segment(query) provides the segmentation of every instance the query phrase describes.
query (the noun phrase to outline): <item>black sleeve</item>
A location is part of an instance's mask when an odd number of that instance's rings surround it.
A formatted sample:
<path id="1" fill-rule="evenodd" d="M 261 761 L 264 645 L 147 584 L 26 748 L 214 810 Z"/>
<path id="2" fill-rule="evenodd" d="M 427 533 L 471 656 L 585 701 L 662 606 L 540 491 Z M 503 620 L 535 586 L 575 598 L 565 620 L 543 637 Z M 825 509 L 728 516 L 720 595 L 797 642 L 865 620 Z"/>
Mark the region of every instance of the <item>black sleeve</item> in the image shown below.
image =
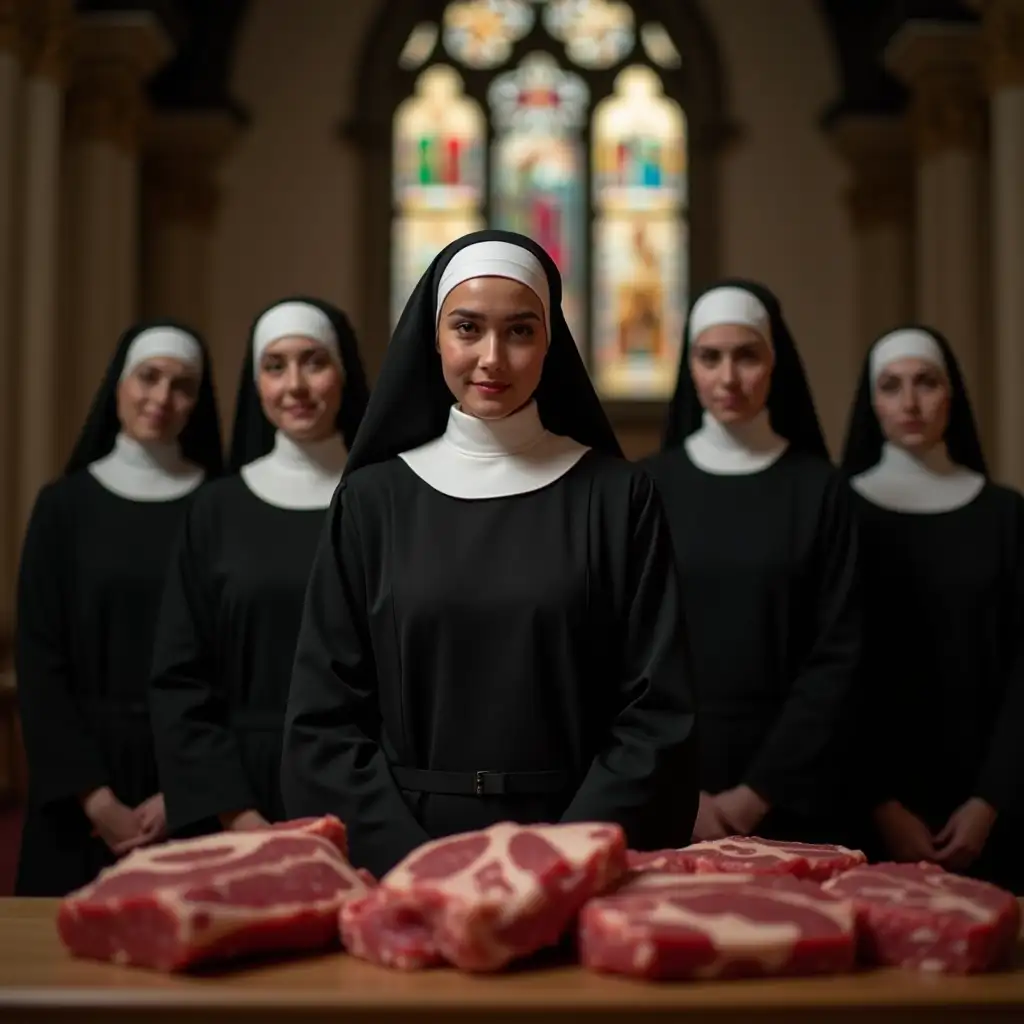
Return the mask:
<path id="1" fill-rule="evenodd" d="M 35 502 L 23 546 L 18 580 L 15 661 L 18 702 L 33 799 L 43 804 L 68 799 L 108 784 L 107 774 L 97 740 L 90 731 L 76 695 L 74 668 L 70 662 L 66 567 L 73 564 L 73 554 L 67 550 L 67 528 L 60 516 L 58 484 L 43 488 Z"/>
<path id="2" fill-rule="evenodd" d="M 369 631 L 362 546 L 351 487 L 343 482 L 333 499 L 311 570 L 297 646 L 285 720 L 280 788 L 289 817 L 317 816 L 328 813 L 338 816 L 348 826 L 352 862 L 379 877 L 430 838 L 414 817 L 394 781 L 379 741 L 381 725 L 376 667 Z"/>
<path id="3" fill-rule="evenodd" d="M 1017 496 L 1015 534 L 1018 545 L 1008 603 L 1008 614 L 1004 629 L 1013 648 L 1009 663 L 1002 704 L 997 714 L 987 754 L 975 786 L 975 795 L 982 798 L 1000 812 L 1008 811 L 1019 815 L 1024 808 L 1024 501 Z"/>
<path id="4" fill-rule="evenodd" d="M 814 813 L 835 783 L 837 767 L 836 744 L 844 734 L 843 723 L 851 706 L 860 666 L 861 644 L 861 594 L 857 561 L 857 533 L 851 497 L 846 482 L 837 474 L 833 474 L 824 495 L 816 540 L 818 577 L 813 581 L 812 606 L 816 612 L 814 640 L 777 719 L 748 770 L 744 782 L 770 804 L 803 815 Z"/>
<path id="5" fill-rule="evenodd" d="M 237 740 L 229 725 L 226 695 L 216 672 L 216 604 L 208 571 L 212 558 L 210 502 L 197 499 L 190 507 L 172 553 L 157 624 L 149 692 L 151 716 L 161 789 L 165 797 L 169 827 L 173 832 L 221 814 L 253 808 L 257 806 L 243 766 Z"/>
<path id="6" fill-rule="evenodd" d="M 674 557 L 667 521 L 659 498 L 648 476 L 639 476 L 631 504 L 630 534 L 623 578 L 616 582 L 618 618 L 615 634 L 621 647 L 614 662 L 619 666 L 616 708 L 605 748 L 595 757 L 581 785 L 564 814 L 562 821 L 612 821 L 624 827 L 631 847 L 641 849 L 678 847 L 690 843 L 699 795 L 695 745 L 695 717 L 689 659 Z"/>

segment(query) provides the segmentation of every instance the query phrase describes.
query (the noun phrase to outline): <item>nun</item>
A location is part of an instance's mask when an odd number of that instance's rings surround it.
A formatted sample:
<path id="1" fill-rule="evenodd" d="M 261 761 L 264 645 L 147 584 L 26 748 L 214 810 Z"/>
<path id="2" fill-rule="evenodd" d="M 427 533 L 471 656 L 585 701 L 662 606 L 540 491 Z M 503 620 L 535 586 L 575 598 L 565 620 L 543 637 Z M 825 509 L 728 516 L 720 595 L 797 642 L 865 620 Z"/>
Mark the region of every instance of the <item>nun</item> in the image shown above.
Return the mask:
<path id="1" fill-rule="evenodd" d="M 238 395 L 230 461 L 231 474 L 205 490 L 186 518 L 168 577 L 154 649 L 150 699 L 160 777 L 166 801 L 169 828 L 175 836 L 263 826 L 282 819 L 279 772 L 284 711 L 304 591 L 321 526 L 367 404 L 368 388 L 354 332 L 343 312 L 320 300 L 297 296 L 273 304 L 256 319 L 247 348 Z"/>
<path id="2" fill-rule="evenodd" d="M 15 658 L 18 701 L 28 766 L 28 799 L 15 886 L 16 895 L 59 897 L 90 882 L 99 871 L 133 848 L 162 839 L 165 831 L 164 800 L 158 785 L 146 695 L 146 683 L 161 591 L 174 539 L 182 519 L 204 481 L 222 472 L 221 441 L 214 389 L 206 346 L 195 332 L 174 322 L 154 322 L 134 326 L 122 336 L 62 476 L 39 491 L 22 550 L 18 588 Z"/>
<path id="3" fill-rule="evenodd" d="M 671 406 L 662 451 L 645 462 L 663 497 L 672 534 L 698 690 L 700 805 L 693 837 L 704 841 L 734 834 L 755 834 L 782 840 L 819 841 L 837 837 L 846 801 L 840 727 L 858 665 L 860 627 L 854 531 L 848 486 L 830 462 L 803 367 L 777 298 L 764 286 L 747 280 L 726 280 L 699 294 L 690 311 L 675 395 Z"/>
<path id="4" fill-rule="evenodd" d="M 696 807 L 689 672 L 668 531 L 658 497 L 647 475 L 624 459 L 562 314 L 560 273 L 540 245 L 516 233 L 486 229 L 455 240 L 437 256 L 413 291 L 394 334 L 364 423 L 321 537 L 307 593 L 288 704 L 281 777 L 290 816 L 336 813 L 349 825 L 353 862 L 379 876 L 427 840 L 501 822 L 618 822 L 635 849 L 676 846 L 689 837 Z"/>
<path id="5" fill-rule="evenodd" d="M 894 330 L 877 341 L 867 357 L 851 416 L 843 459 L 860 510 L 862 575 L 866 602 L 864 724 L 869 733 L 871 755 L 863 767 L 877 856 L 904 861 L 930 861 L 957 872 L 975 874 L 1024 894 L 1024 868 L 1020 845 L 1024 837 L 1024 500 L 1017 491 L 991 483 L 961 373 L 948 342 L 933 329 L 912 325 Z"/>

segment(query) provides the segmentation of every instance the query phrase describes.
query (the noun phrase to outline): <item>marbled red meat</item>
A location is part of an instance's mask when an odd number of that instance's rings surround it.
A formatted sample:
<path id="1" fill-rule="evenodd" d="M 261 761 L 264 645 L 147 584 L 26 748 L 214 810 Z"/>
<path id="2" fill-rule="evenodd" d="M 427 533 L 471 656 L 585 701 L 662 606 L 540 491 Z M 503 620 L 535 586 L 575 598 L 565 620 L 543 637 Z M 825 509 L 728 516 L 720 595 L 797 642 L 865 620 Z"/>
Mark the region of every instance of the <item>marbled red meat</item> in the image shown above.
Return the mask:
<path id="1" fill-rule="evenodd" d="M 614 883 L 625 871 L 626 851 L 624 834 L 618 826 L 603 824 L 520 825 L 502 822 L 487 829 L 432 841 L 414 851 L 382 879 L 379 887 L 365 897 L 346 903 L 341 912 L 342 941 L 350 953 L 385 966 L 409 970 L 447 963 L 468 971 L 492 971 L 558 942 L 585 901 Z"/>
<path id="2" fill-rule="evenodd" d="M 936 865 L 884 863 L 859 867 L 824 884 L 827 891 L 853 900 L 858 910 L 861 939 L 861 957 L 867 964 L 893 966 L 943 973 L 965 974 L 986 971 L 1002 965 L 1012 955 L 1020 929 L 1020 906 L 1013 894 L 987 883 L 950 873 Z"/>
<path id="3" fill-rule="evenodd" d="M 345 829 L 336 818 L 285 823 L 270 829 L 222 833 L 138 849 L 102 872 L 93 883 L 67 896 L 60 905 L 57 922 L 60 938 L 73 955 L 171 971 L 207 961 L 230 959 L 254 953 L 295 951 L 329 946 L 337 941 L 337 917 L 343 902 L 367 891 L 372 880 L 351 867 L 339 848 Z"/>
<path id="4" fill-rule="evenodd" d="M 827 894 L 815 883 L 782 876 L 676 876 L 673 880 L 661 875 L 656 885 L 637 878 L 614 894 L 589 900 L 580 915 L 579 946 L 582 964 L 592 970 L 651 979 L 668 980 L 807 975 L 846 972 L 854 966 L 856 953 L 856 917 L 853 902 Z"/>

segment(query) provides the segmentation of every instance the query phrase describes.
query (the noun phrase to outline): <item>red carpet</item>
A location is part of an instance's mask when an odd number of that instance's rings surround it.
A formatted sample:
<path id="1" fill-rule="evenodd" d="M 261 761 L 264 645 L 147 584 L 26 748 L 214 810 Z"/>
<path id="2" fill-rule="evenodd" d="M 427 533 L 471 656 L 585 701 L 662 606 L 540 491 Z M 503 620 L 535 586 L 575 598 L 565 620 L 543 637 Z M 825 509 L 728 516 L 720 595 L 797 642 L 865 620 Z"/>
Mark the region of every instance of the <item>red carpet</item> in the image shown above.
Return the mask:
<path id="1" fill-rule="evenodd" d="M 12 896 L 13 892 L 21 830 L 22 816 L 20 807 L 9 807 L 0 810 L 0 897 Z"/>

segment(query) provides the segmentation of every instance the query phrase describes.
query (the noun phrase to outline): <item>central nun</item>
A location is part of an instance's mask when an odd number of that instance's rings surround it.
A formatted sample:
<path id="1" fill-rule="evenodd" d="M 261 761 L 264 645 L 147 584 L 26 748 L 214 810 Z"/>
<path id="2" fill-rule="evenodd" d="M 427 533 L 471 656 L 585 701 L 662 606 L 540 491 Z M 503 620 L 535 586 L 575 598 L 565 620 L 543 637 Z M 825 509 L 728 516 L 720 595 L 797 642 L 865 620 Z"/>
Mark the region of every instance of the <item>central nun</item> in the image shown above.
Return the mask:
<path id="1" fill-rule="evenodd" d="M 310 577 L 287 709 L 281 787 L 290 817 L 335 813 L 349 825 L 353 861 L 379 876 L 427 840 L 498 823 L 615 821 L 636 849 L 682 846 L 690 839 L 697 805 L 693 703 L 671 542 L 661 503 L 645 471 L 624 460 L 562 314 L 560 273 L 540 246 L 520 235 L 488 229 L 454 241 L 437 256 L 412 294 L 400 319 L 323 532 Z"/>

